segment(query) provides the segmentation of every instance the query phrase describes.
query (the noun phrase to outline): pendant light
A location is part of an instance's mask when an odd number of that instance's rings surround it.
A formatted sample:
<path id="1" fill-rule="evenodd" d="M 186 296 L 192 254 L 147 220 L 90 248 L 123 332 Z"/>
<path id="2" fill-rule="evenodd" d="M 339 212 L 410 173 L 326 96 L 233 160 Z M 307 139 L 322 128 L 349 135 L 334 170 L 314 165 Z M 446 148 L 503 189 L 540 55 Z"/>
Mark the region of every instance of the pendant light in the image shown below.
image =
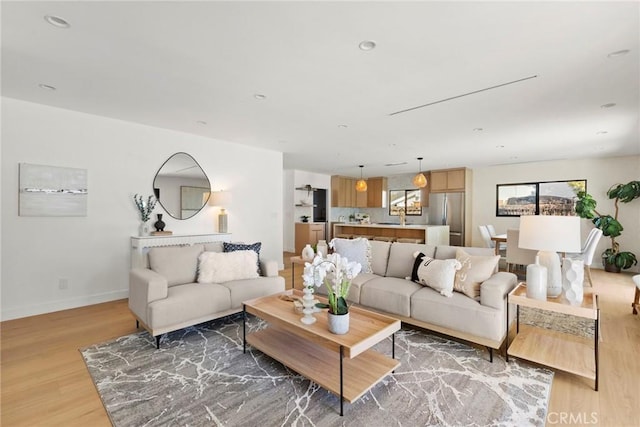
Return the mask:
<path id="1" fill-rule="evenodd" d="M 425 188 L 427 184 L 427 180 L 425 176 L 421 171 L 421 162 L 423 158 L 422 157 L 418 157 L 419 163 L 419 169 L 418 174 L 414 177 L 412 181 L 415 187 L 420 188 Z"/>
<path id="2" fill-rule="evenodd" d="M 362 171 L 362 167 L 363 169 L 364 165 L 359 165 L 361 173 L 360 181 L 359 179 L 356 183 L 355 186 L 356 191 L 360 192 L 364 192 L 367 191 L 367 183 L 363 178 Z"/>

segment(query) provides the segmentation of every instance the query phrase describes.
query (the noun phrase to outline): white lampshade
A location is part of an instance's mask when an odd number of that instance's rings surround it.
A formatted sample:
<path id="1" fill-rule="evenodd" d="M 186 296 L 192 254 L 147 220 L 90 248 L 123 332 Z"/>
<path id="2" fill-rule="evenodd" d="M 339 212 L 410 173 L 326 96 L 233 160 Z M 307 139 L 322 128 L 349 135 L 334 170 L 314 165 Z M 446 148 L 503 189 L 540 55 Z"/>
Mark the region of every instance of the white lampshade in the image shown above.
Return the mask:
<path id="1" fill-rule="evenodd" d="M 228 191 L 215 191 L 211 192 L 211 196 L 209 199 L 209 205 L 212 206 L 221 207 L 225 208 L 230 206 L 231 202 L 231 193 Z"/>
<path id="2" fill-rule="evenodd" d="M 539 215 L 535 216 L 529 215 L 520 217 L 519 248 L 556 252 L 580 252 L 581 248 L 580 218 L 576 216 L 559 216 Z"/>

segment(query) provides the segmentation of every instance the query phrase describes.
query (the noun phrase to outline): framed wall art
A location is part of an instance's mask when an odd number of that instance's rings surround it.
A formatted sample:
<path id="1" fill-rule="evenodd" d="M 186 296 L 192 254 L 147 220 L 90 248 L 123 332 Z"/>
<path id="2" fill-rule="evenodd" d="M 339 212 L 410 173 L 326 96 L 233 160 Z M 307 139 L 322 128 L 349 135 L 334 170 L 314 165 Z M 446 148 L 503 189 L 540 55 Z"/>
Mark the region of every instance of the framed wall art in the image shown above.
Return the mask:
<path id="1" fill-rule="evenodd" d="M 19 163 L 19 216 L 67 216 L 72 217 L 87 216 L 88 187 L 87 182 L 87 170 L 83 169 L 30 164 L 26 163 Z"/>

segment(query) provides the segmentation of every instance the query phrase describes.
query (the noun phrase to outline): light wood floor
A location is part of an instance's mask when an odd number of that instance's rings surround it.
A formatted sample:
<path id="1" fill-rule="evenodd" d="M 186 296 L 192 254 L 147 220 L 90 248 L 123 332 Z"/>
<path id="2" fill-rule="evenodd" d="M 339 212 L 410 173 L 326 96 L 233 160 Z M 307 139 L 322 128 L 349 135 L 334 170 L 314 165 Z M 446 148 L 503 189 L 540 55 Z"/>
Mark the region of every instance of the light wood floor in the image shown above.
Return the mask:
<path id="1" fill-rule="evenodd" d="M 110 423 L 78 350 L 83 347 L 135 332 L 135 322 L 128 310 L 126 299 L 102 304 L 54 313 L 9 321 L 1 323 L 1 378 L 0 425 L 5 426 L 108 426 Z M 634 291 L 630 274 L 612 274 L 594 269 L 595 290 L 600 294 L 602 328 L 600 392 L 594 392 L 592 381 L 558 371 L 554 378 L 547 425 L 639 426 L 640 378 L 640 317 L 630 314 Z M 286 269 L 280 273 L 291 287 L 291 267 L 285 253 Z"/>

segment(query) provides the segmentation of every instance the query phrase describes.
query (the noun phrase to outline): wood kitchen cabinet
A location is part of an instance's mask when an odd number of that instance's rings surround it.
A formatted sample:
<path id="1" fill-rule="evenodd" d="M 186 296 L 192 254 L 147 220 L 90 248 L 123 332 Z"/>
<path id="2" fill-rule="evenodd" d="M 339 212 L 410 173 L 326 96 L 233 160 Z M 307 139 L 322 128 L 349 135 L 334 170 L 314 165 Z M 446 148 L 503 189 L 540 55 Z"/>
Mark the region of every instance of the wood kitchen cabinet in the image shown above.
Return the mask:
<path id="1" fill-rule="evenodd" d="M 368 188 L 366 193 L 367 199 L 366 207 L 373 208 L 382 208 L 386 207 L 387 177 L 377 177 L 375 178 L 369 178 L 367 181 Z"/>
<path id="2" fill-rule="evenodd" d="M 462 168 L 454 169 L 431 171 L 430 174 L 430 192 L 434 193 L 443 192 L 460 192 L 465 191 L 465 177 L 466 169 Z"/>
<path id="3" fill-rule="evenodd" d="M 358 179 L 338 176 L 332 176 L 331 181 L 331 207 L 354 207 L 358 208 L 377 207 L 385 207 L 386 197 L 383 196 L 386 191 L 386 178 L 380 177 L 367 179 L 367 191 L 363 192 L 356 192 L 355 186 Z"/>
<path id="4" fill-rule="evenodd" d="M 306 244 L 316 245 L 319 240 L 326 240 L 325 233 L 325 223 L 295 223 L 295 250 L 297 254 L 301 253 Z"/>

